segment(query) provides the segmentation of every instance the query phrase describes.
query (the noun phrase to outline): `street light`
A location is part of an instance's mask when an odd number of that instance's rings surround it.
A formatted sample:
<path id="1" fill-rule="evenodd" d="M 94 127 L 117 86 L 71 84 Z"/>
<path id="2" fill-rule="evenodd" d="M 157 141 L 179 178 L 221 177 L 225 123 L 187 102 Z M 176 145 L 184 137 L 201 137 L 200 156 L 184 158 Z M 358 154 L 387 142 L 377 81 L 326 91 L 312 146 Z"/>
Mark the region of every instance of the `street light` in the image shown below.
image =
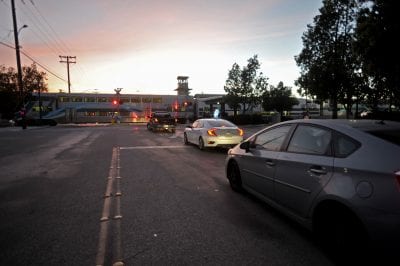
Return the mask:
<path id="1" fill-rule="evenodd" d="M 18 31 L 18 36 L 19 34 L 23 28 L 27 28 L 29 26 L 25 24 L 23 26 L 22 25 Z"/>

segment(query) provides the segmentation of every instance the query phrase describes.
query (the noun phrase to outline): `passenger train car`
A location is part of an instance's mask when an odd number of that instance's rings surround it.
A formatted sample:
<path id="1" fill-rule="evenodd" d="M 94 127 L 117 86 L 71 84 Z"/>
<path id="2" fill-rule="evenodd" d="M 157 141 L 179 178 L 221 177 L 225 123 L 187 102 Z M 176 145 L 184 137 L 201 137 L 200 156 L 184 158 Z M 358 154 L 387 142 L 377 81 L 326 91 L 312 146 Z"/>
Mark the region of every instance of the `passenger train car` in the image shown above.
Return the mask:
<path id="1" fill-rule="evenodd" d="M 172 116 L 176 118 L 177 122 L 186 122 L 193 119 L 194 113 L 194 100 L 192 96 L 180 95 L 152 95 L 130 94 L 104 94 L 82 93 L 33 93 L 32 99 L 28 105 L 29 115 L 46 119 L 52 119 L 60 123 L 106 123 L 121 122 L 126 123 L 147 122 L 151 113 L 155 111 L 165 111 L 170 112 Z"/>

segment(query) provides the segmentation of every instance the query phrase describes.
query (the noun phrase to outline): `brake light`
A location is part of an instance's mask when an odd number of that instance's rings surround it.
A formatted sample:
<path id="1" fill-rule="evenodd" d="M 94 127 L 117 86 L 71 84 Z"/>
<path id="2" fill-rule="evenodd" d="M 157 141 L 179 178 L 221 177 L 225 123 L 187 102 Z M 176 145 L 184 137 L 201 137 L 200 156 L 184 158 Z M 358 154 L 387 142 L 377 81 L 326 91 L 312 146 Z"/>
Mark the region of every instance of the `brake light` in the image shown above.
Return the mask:
<path id="1" fill-rule="evenodd" d="M 244 131 L 242 129 L 238 128 L 239 136 L 243 136 L 244 135 Z"/>
<path id="2" fill-rule="evenodd" d="M 397 183 L 398 188 L 400 191 L 400 170 L 396 172 L 395 175 Z"/>
<path id="3" fill-rule="evenodd" d="M 208 130 L 207 129 L 207 134 L 210 136 L 217 136 L 217 132 L 216 134 L 217 129 L 216 128 L 212 128 Z"/>

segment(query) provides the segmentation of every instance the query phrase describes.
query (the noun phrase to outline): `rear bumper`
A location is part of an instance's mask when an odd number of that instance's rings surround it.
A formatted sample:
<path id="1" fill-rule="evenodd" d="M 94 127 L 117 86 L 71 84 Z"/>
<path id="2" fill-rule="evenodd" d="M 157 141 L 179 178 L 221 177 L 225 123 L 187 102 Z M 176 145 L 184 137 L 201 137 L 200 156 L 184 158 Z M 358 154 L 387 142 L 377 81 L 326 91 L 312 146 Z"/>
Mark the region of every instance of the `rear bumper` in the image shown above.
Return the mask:
<path id="1" fill-rule="evenodd" d="M 232 136 L 234 137 L 224 138 L 210 137 L 205 139 L 204 141 L 204 145 L 207 147 L 219 147 L 230 148 L 235 146 L 243 141 L 243 138 L 238 136 Z"/>

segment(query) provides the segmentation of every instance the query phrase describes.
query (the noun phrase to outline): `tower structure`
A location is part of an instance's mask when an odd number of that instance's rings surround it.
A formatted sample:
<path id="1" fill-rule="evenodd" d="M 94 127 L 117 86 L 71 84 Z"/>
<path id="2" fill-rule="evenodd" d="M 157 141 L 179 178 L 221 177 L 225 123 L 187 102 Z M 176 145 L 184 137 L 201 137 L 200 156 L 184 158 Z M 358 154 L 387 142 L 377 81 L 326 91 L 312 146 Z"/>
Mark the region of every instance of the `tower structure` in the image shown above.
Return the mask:
<path id="1" fill-rule="evenodd" d="M 189 89 L 188 82 L 188 76 L 179 76 L 177 77 L 178 83 L 178 88 L 174 90 L 177 91 L 177 95 L 180 96 L 178 95 L 188 96 L 191 89 Z"/>

